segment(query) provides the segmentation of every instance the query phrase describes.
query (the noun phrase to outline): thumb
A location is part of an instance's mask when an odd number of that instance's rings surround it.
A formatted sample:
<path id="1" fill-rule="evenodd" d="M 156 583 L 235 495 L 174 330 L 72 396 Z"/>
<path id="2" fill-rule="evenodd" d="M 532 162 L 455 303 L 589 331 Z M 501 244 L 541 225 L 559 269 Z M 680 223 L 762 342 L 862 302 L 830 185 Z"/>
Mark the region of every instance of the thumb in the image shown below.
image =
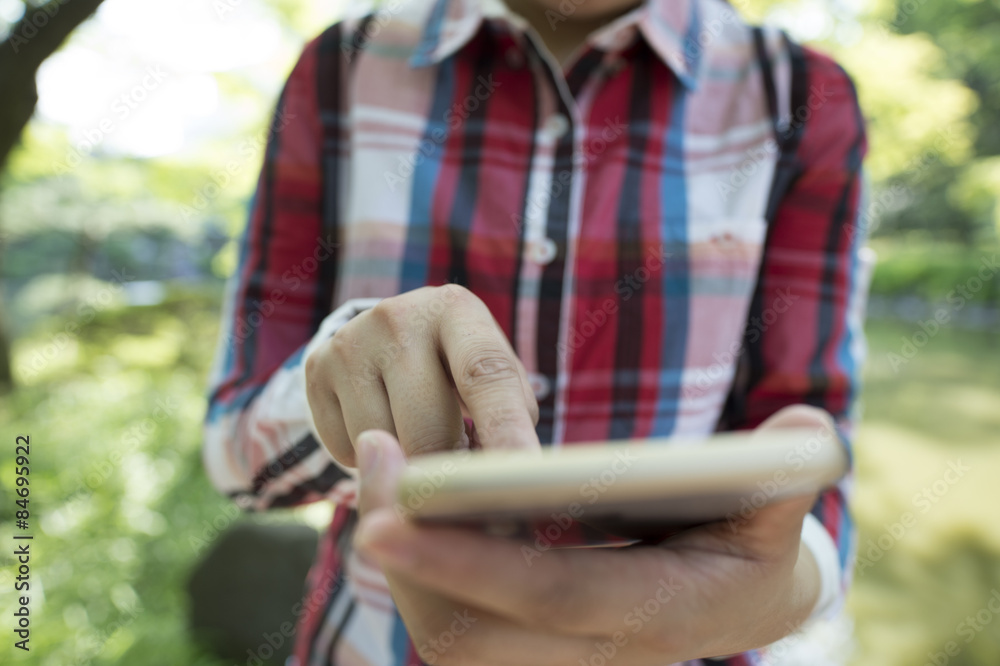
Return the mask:
<path id="1" fill-rule="evenodd" d="M 800 537 L 802 521 L 815 504 L 818 495 L 814 493 L 792 497 L 763 506 L 741 529 L 746 545 L 761 553 L 779 552 L 794 545 Z M 828 413 L 820 409 L 804 405 L 795 405 L 781 410 L 768 419 L 755 430 L 754 438 L 766 439 L 770 433 L 786 429 L 813 430 L 822 441 L 838 437 L 833 420 Z"/>
<path id="2" fill-rule="evenodd" d="M 388 432 L 380 430 L 368 430 L 359 434 L 357 441 L 358 450 L 360 491 L 359 498 L 359 511 L 363 515 L 375 509 L 392 506 L 396 500 L 396 489 L 401 475 L 406 466 L 404 455 L 397 439 Z"/>
<path id="3" fill-rule="evenodd" d="M 795 428 L 799 429 L 804 428 L 828 429 L 831 433 L 836 434 L 833 420 L 829 413 L 819 408 L 807 405 L 799 404 L 786 407 L 780 410 L 767 419 L 756 428 L 755 432 L 759 433 L 781 429 Z"/>

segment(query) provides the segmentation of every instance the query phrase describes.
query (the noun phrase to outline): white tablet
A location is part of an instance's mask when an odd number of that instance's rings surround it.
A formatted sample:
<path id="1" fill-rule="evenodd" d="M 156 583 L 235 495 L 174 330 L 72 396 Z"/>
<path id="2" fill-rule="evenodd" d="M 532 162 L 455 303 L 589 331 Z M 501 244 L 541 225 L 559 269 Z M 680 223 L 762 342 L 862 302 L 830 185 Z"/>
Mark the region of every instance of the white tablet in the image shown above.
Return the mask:
<path id="1" fill-rule="evenodd" d="M 796 495 L 814 493 L 836 483 L 848 469 L 848 457 L 843 446 L 832 433 L 809 428 L 720 434 L 702 440 L 654 439 L 571 445 L 537 451 L 467 451 L 433 454 L 412 459 L 399 484 L 397 514 L 418 522 L 475 526 L 496 533 L 518 533 L 518 526 L 569 516 L 575 520 L 625 537 L 640 537 L 718 520 L 744 520 L 766 504 Z"/>

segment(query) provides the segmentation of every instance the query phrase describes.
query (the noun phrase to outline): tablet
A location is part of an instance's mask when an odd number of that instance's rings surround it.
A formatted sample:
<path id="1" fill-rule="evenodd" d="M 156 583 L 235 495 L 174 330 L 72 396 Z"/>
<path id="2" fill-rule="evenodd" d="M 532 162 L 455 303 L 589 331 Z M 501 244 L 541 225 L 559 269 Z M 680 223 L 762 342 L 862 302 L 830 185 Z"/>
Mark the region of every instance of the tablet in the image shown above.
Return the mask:
<path id="1" fill-rule="evenodd" d="M 830 431 L 812 429 L 785 429 L 762 432 L 725 433 L 699 440 L 671 438 L 576 444 L 534 451 L 464 451 L 433 454 L 412 459 L 399 484 L 396 511 L 402 517 L 424 523 L 461 525 L 485 529 L 492 533 L 515 535 L 534 522 L 567 518 L 622 536 L 640 538 L 718 520 L 743 521 L 767 504 L 797 495 L 817 492 L 836 483 L 849 467 L 846 449 Z"/>

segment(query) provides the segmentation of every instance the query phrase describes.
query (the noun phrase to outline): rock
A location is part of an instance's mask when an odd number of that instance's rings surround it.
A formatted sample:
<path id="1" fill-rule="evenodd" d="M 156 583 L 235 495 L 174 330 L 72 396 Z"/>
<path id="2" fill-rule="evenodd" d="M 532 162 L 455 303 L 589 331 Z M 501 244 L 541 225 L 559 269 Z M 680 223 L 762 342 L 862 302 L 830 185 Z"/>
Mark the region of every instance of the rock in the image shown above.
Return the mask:
<path id="1" fill-rule="evenodd" d="M 296 613 L 302 600 L 306 576 L 316 554 L 318 533 L 308 526 L 289 524 L 259 524 L 248 520 L 236 524 L 220 536 L 191 574 L 187 586 L 189 597 L 189 626 L 196 639 L 219 656 L 241 666 L 281 665 L 292 651 L 298 617 Z"/>

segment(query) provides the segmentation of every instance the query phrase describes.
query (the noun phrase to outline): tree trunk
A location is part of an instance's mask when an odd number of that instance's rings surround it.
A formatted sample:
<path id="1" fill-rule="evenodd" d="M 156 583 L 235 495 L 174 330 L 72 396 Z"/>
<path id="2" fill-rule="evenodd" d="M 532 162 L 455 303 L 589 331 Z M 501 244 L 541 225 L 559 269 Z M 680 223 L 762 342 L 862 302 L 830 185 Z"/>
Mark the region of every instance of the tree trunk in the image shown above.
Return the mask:
<path id="1" fill-rule="evenodd" d="M 73 30 L 91 15 L 104 0 L 51 0 L 35 9 L 28 7 L 21 20 L 13 26 L 6 40 L 0 44 L 0 89 L 3 93 L 4 103 L 0 105 L 0 172 L 4 168 L 6 161 L 34 110 L 37 99 L 35 75 L 42 62 L 58 49 Z"/>
<path id="2" fill-rule="evenodd" d="M 99 7 L 103 0 L 51 0 L 38 7 L 27 7 L 24 16 L 12 28 L 6 40 L 0 43 L 0 95 L 4 100 L 0 105 L 0 174 L 4 170 L 9 156 L 34 112 L 37 101 L 36 74 L 41 63 L 58 49 L 70 34 Z M 0 302 L 0 391 L 8 391 L 12 386 L 10 343 L 5 325 L 6 319 Z"/>

